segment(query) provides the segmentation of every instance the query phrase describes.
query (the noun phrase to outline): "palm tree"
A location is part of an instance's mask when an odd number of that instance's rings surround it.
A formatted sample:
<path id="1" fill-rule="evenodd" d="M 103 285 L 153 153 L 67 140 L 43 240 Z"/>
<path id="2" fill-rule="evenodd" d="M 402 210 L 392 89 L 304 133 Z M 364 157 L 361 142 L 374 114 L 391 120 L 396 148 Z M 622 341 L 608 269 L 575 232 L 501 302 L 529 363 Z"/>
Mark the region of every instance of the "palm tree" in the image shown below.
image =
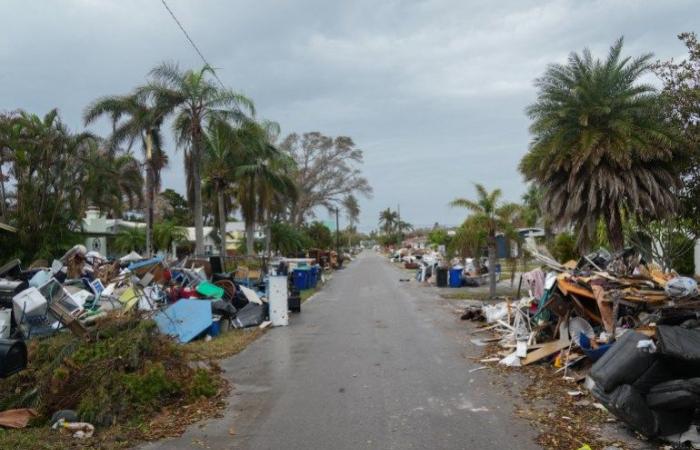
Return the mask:
<path id="1" fill-rule="evenodd" d="M 397 223 L 398 219 L 398 213 L 388 208 L 380 212 L 379 220 L 379 224 L 384 234 L 388 234 L 392 233 Z"/>
<path id="2" fill-rule="evenodd" d="M 342 204 L 345 210 L 348 221 L 348 246 L 352 245 L 351 244 L 352 233 L 356 231 L 355 226 L 359 219 L 360 210 L 358 202 L 355 196 L 350 194 L 344 198 Z"/>
<path id="3" fill-rule="evenodd" d="M 146 249 L 146 255 L 150 256 L 152 252 L 155 193 L 156 187 L 160 185 L 160 173 L 168 159 L 162 149 L 161 126 L 168 112 L 162 102 L 152 101 L 138 89 L 133 94 L 118 96 L 108 96 L 98 99 L 87 107 L 84 113 L 84 120 L 86 125 L 105 115 L 111 119 L 113 127 L 112 135 L 109 140 L 110 148 L 116 148 L 121 144 L 126 143 L 130 148 L 136 140 L 140 141 L 144 152 L 146 171 Z"/>
<path id="4" fill-rule="evenodd" d="M 162 221 L 154 225 L 153 233 L 154 237 L 154 241 L 153 241 L 155 248 L 166 253 L 168 252 L 173 245 L 187 240 L 187 233 L 184 227 L 177 226 L 173 221 Z M 177 257 L 174 253 L 172 257 Z"/>
<path id="5" fill-rule="evenodd" d="M 246 250 L 249 255 L 254 254 L 254 228 L 256 221 L 266 224 L 267 230 L 266 251 L 269 251 L 271 217 L 270 212 L 276 205 L 282 210 L 281 202 L 296 199 L 296 186 L 291 176 L 294 163 L 292 159 L 278 149 L 271 143 L 274 130 L 278 128 L 277 124 L 270 122 L 257 123 L 252 121 L 248 121 L 239 128 L 239 142 L 241 146 L 241 163 L 236 170 L 236 177 L 238 181 L 238 197 L 246 227 Z"/>
<path id="6" fill-rule="evenodd" d="M 616 251 L 624 246 L 623 217 L 627 215 L 648 219 L 668 215 L 675 207 L 674 189 L 680 185 L 672 167 L 671 135 L 659 112 L 658 98 L 652 86 L 639 83 L 639 79 L 650 71 L 652 54 L 646 54 L 633 59 L 621 56 L 623 40 L 619 39 L 611 48 L 606 60 L 594 59 L 587 48 L 581 55 L 572 52 L 566 65 L 557 64 L 549 66 L 543 77 L 535 81 L 539 91 L 537 101 L 526 110 L 533 122 L 530 128 L 533 138 L 529 150 L 520 163 L 520 170 L 529 181 L 534 181 L 543 188 L 543 210 L 558 225 L 574 224 L 579 230 L 578 243 L 580 249 L 585 250 L 595 233 L 598 221 L 602 219 L 606 225 L 609 241 Z"/>
<path id="7" fill-rule="evenodd" d="M 116 235 L 114 243 L 116 249 L 125 253 L 133 251 L 140 252 L 145 248 L 146 240 L 145 230 L 137 227 L 138 228 L 122 228 Z"/>
<path id="8" fill-rule="evenodd" d="M 500 231 L 506 230 L 512 225 L 508 222 L 511 212 L 515 207 L 511 204 L 500 205 L 502 194 L 501 189 L 495 189 L 489 193 L 482 184 L 475 184 L 477 195 L 476 201 L 463 198 L 458 198 L 450 202 L 450 206 L 465 208 L 472 212 L 473 220 L 483 225 L 486 231 L 487 245 L 488 249 L 490 296 L 495 298 L 496 292 L 496 233 Z"/>
<path id="9" fill-rule="evenodd" d="M 242 95 L 216 85 L 210 77 L 215 74 L 213 68 L 205 66 L 199 70 L 181 70 L 177 64 L 163 63 L 152 70 L 150 74 L 153 80 L 141 91 L 155 98 L 175 114 L 173 129 L 178 147 L 185 148 L 185 168 L 188 190 L 188 199 L 194 210 L 195 234 L 195 254 L 203 254 L 203 211 L 201 178 L 202 160 L 205 143 L 205 125 L 212 120 L 222 120 L 241 121 L 245 119 L 244 111 L 254 115 L 254 107 L 252 101 Z"/>
<path id="10" fill-rule="evenodd" d="M 88 206 L 97 206 L 110 216 L 118 216 L 122 214 L 125 201 L 130 209 L 143 200 L 143 179 L 140 165 L 130 152 L 110 152 L 101 146 L 102 142 L 94 141 L 88 146 L 88 150 L 81 161 L 85 168 L 85 178 L 78 185 L 82 192 L 83 203 L 82 207 L 86 210 Z"/>
<path id="11" fill-rule="evenodd" d="M 227 122 L 215 120 L 209 123 L 207 130 L 205 149 L 203 157 L 203 165 L 205 177 L 205 182 L 209 184 L 216 194 L 219 223 L 220 243 L 220 254 L 223 258 L 226 254 L 226 222 L 225 193 L 227 189 L 234 181 L 235 170 L 233 164 L 236 157 L 235 147 L 237 143 L 236 132 Z"/>
<path id="12" fill-rule="evenodd" d="M 395 226 L 396 229 L 398 233 L 402 236 L 404 231 L 409 231 L 413 230 L 413 225 L 405 221 L 401 220 L 397 220 Z"/>

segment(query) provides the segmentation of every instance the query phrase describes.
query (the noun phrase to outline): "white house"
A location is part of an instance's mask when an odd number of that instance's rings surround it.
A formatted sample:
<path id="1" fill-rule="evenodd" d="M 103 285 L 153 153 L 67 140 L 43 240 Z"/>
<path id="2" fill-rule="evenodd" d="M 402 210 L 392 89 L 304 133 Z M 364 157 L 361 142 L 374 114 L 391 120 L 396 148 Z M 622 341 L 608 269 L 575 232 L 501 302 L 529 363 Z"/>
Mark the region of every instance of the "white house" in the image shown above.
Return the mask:
<path id="1" fill-rule="evenodd" d="M 116 235 L 122 228 L 145 228 L 145 223 L 118 219 L 109 219 L 101 213 L 99 209 L 90 207 L 87 211 L 83 223 L 83 230 L 86 235 L 85 244 L 88 250 L 94 250 L 106 256 L 111 256 L 107 244 L 107 237 Z M 245 235 L 245 226 L 244 222 L 226 222 L 227 242 L 227 249 L 232 251 L 236 249 Z M 213 227 L 205 226 L 203 230 L 204 238 L 204 250 L 206 255 L 218 254 L 218 246 L 212 235 Z M 195 227 L 185 227 L 188 242 L 195 243 Z M 255 239 L 263 239 L 266 233 L 260 228 L 256 226 Z"/>

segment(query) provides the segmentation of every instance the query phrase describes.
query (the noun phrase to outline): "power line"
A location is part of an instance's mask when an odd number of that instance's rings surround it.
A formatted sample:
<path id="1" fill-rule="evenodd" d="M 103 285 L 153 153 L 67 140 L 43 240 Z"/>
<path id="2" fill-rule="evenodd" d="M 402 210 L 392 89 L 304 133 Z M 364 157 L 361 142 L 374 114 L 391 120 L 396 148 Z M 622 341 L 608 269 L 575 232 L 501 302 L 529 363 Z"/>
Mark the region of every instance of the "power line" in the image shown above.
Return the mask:
<path id="1" fill-rule="evenodd" d="M 214 76 L 222 87 L 225 89 L 225 86 L 218 76 L 214 68 L 207 60 L 203 54 L 188 33 L 182 24 L 175 15 L 168 5 L 165 0 L 161 0 L 163 5 L 181 30 L 186 38 L 205 64 L 207 66 L 211 68 Z"/>

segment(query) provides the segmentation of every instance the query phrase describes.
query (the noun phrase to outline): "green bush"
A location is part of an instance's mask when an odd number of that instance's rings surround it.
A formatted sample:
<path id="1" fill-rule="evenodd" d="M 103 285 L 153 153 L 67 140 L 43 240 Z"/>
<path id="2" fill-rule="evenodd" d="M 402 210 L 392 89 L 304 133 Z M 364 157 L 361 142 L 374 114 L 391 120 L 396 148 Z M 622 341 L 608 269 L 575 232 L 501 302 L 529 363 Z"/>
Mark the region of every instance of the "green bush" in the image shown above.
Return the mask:
<path id="1" fill-rule="evenodd" d="M 566 232 L 557 235 L 551 249 L 552 256 L 558 261 L 563 263 L 572 260 L 577 260 L 579 257 L 576 244 L 576 239 L 573 234 Z"/>
<path id="2" fill-rule="evenodd" d="M 192 380 L 190 391 L 190 396 L 194 398 L 201 397 L 211 398 L 218 392 L 218 383 L 212 375 L 210 371 L 200 368 L 196 369 L 196 370 Z"/>

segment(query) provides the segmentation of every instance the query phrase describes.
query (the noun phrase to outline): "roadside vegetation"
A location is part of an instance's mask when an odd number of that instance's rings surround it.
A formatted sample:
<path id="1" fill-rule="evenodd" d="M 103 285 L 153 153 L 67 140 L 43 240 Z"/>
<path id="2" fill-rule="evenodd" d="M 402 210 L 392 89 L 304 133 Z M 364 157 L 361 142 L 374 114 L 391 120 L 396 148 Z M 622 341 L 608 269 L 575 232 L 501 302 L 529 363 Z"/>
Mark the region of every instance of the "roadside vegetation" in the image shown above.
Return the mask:
<path id="1" fill-rule="evenodd" d="M 318 228 L 326 225 L 315 221 L 319 207 L 332 212 L 342 209 L 349 223 L 342 235 L 342 244 L 351 245 L 359 240 L 355 226 L 360 212 L 356 196 L 371 196 L 372 189 L 360 170 L 364 155 L 349 136 L 330 137 L 317 132 L 280 136 L 280 124 L 256 118 L 254 103 L 248 98 L 216 83 L 213 68 L 183 69 L 173 62 L 156 65 L 143 85 L 136 86 L 131 92 L 99 98 L 84 109 L 85 126 L 107 120 L 112 132 L 104 138 L 87 131 L 67 129 L 57 108 L 43 115 L 21 110 L 0 113 L 0 222 L 15 228 L 16 232 L 0 232 L 0 245 L 6 258 L 18 257 L 24 261 L 53 258 L 84 239 L 81 222 L 89 207 L 97 208 L 108 218 L 145 218 L 146 229 L 124 229 L 116 236 L 114 249 L 122 252 L 135 251 L 148 255 L 187 244 L 183 227 L 195 225 L 195 245 L 185 250 L 203 255 L 203 225 L 211 226 L 220 250 L 226 250 L 225 224 L 237 211 L 246 227 L 242 252 L 248 255 L 278 251 L 290 254 L 313 248 L 330 248 L 329 240 L 319 235 Z M 184 155 L 185 197 L 170 188 L 163 189 L 162 172 L 169 164 L 169 156 L 177 150 Z M 266 238 L 257 243 L 254 228 L 264 229 Z"/>

